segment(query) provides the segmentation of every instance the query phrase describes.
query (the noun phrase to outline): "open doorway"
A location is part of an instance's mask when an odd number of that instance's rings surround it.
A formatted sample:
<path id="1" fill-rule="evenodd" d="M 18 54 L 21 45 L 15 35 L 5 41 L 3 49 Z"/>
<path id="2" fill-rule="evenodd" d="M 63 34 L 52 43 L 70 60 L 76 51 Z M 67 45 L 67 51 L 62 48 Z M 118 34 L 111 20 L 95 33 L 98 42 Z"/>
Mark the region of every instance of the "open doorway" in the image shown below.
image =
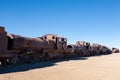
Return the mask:
<path id="1" fill-rule="evenodd" d="M 12 50 L 13 46 L 14 40 L 8 36 L 7 37 L 8 39 L 7 50 Z"/>

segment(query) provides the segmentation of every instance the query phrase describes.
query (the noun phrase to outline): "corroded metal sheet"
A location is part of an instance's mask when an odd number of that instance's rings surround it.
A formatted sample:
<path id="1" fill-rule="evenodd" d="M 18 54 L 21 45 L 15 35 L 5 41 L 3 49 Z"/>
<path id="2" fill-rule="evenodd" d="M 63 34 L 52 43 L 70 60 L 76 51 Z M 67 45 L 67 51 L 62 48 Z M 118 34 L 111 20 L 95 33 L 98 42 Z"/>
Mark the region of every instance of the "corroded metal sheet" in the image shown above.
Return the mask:
<path id="1" fill-rule="evenodd" d="M 35 49 L 48 48 L 49 48 L 48 43 L 48 42 L 40 38 L 32 38 L 24 37 L 17 35 L 11 34 L 6 35 L 10 38 L 8 39 L 12 41 L 10 46 L 12 46 L 13 51 L 14 49 L 23 50 L 27 48 Z"/>

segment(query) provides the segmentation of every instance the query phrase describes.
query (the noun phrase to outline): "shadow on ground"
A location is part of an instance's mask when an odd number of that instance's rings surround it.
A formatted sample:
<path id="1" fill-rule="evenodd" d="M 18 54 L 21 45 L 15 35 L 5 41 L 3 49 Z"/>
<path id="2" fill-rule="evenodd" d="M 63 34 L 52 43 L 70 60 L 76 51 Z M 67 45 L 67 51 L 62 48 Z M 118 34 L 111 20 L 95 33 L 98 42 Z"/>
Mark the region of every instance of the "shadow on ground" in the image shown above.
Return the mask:
<path id="1" fill-rule="evenodd" d="M 85 60 L 89 58 L 85 57 L 75 57 L 73 58 L 69 58 L 54 60 L 48 61 L 44 61 L 36 63 L 27 64 L 12 66 L 4 67 L 0 67 L 0 74 L 11 73 L 16 72 L 27 71 L 33 69 L 41 68 L 53 66 L 58 64 L 55 63 L 59 62 L 73 60 Z"/>

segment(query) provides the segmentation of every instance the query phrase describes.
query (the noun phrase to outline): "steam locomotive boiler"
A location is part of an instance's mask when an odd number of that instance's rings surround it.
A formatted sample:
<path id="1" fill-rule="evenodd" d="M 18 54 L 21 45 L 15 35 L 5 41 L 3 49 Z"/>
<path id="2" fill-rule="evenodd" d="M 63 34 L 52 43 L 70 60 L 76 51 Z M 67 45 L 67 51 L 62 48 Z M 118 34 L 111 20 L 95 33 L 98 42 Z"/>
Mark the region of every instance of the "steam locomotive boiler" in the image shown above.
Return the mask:
<path id="1" fill-rule="evenodd" d="M 19 62 L 27 62 L 36 61 L 43 60 L 45 57 L 45 55 L 43 51 L 46 49 L 50 49 L 49 48 L 48 42 L 44 40 L 39 37 L 40 38 L 32 38 L 24 37 L 17 35 L 12 34 L 8 34 L 7 36 L 8 40 L 7 50 L 11 52 L 12 54 L 16 54 L 18 57 Z"/>

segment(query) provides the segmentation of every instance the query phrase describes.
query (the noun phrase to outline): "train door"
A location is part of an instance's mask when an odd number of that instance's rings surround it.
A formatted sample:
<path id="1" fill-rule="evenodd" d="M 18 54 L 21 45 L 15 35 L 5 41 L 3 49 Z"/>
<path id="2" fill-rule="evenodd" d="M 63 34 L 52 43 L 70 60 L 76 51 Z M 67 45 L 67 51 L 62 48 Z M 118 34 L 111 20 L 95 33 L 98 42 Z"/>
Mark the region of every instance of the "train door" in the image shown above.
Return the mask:
<path id="1" fill-rule="evenodd" d="M 8 40 L 7 45 L 7 50 L 12 50 L 13 46 L 13 42 L 14 43 L 12 38 L 9 37 L 11 36 L 7 36 Z"/>
<path id="2" fill-rule="evenodd" d="M 67 39 L 65 38 L 57 37 L 56 39 L 57 49 L 60 50 L 66 50 L 67 48 Z"/>
<path id="3" fill-rule="evenodd" d="M 61 43 L 61 39 L 62 38 L 58 37 L 57 36 L 56 41 L 57 50 L 62 50 L 62 49 L 61 46 L 62 48 Z"/>

